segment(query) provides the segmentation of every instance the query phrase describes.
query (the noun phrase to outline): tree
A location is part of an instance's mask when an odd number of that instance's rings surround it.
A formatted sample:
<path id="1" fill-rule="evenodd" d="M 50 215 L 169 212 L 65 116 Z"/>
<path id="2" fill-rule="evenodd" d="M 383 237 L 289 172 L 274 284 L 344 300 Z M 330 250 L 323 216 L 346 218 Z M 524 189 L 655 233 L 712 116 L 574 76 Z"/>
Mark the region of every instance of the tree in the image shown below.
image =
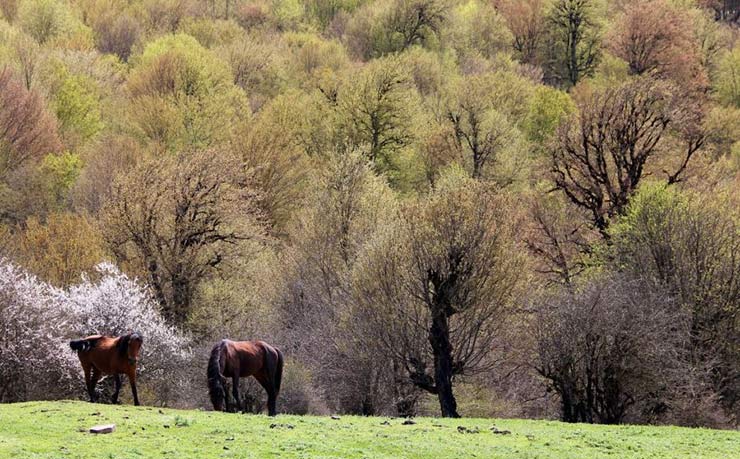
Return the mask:
<path id="1" fill-rule="evenodd" d="M 559 283 L 568 288 L 573 288 L 578 277 L 586 272 L 589 267 L 589 257 L 593 251 L 594 238 L 583 220 L 580 210 L 569 202 L 565 202 L 560 196 L 538 193 L 534 197 L 530 212 L 530 230 L 525 238 L 527 246 L 538 260 L 534 267 L 535 271 L 544 276 L 548 283 Z"/>
<path id="2" fill-rule="evenodd" d="M 232 129 L 237 120 L 250 114 L 245 94 L 233 84 L 233 78 L 228 65 L 198 43 L 194 38 L 184 34 L 163 36 L 147 44 L 128 80 L 128 89 L 131 96 L 130 105 L 131 122 L 136 133 L 143 140 L 152 142 L 160 149 L 174 152 L 186 148 L 207 148 L 222 145 L 232 137 Z"/>
<path id="3" fill-rule="evenodd" d="M 392 168 L 394 159 L 399 150 L 409 145 L 414 138 L 412 129 L 414 110 L 418 104 L 412 82 L 402 67 L 402 61 L 398 58 L 393 57 L 375 61 L 367 66 L 345 90 L 339 102 L 341 112 L 344 116 L 343 124 L 349 145 L 355 147 L 368 145 L 368 157 L 375 166 L 378 171 L 385 171 Z"/>
<path id="4" fill-rule="evenodd" d="M 551 152 L 553 177 L 556 188 L 564 192 L 571 202 L 590 213 L 592 224 L 608 239 L 607 228 L 611 217 L 622 213 L 645 173 L 650 160 L 661 151 L 662 142 L 669 132 L 669 127 L 677 131 L 686 144 L 679 165 L 671 172 L 665 171 L 669 183 L 679 182 L 689 161 L 704 143 L 704 134 L 697 127 L 696 108 L 677 97 L 669 85 L 649 79 L 641 78 L 629 82 L 619 87 L 607 89 L 582 98 L 577 104 L 579 112 L 560 126 L 557 141 Z"/>
<path id="5" fill-rule="evenodd" d="M 483 184 L 458 175 L 442 179 L 431 196 L 406 209 L 401 224 L 380 233 L 377 240 L 369 245 L 356 271 L 355 280 L 357 301 L 363 308 L 379 311 L 371 316 L 383 324 L 377 328 L 386 352 L 416 386 L 437 396 L 443 417 L 459 417 L 453 387 L 453 378 L 486 370 L 491 346 L 511 304 L 520 262 L 512 249 L 513 229 L 506 221 L 508 217 L 504 200 L 490 193 Z"/>
<path id="6" fill-rule="evenodd" d="M 297 94 L 292 93 L 274 99 L 264 108 L 260 112 L 253 122 L 241 132 L 242 141 L 235 147 L 235 151 L 242 159 L 245 165 L 252 173 L 257 187 L 261 190 L 260 199 L 268 219 L 277 233 L 284 231 L 292 215 L 304 202 L 306 179 L 310 169 L 308 159 L 298 140 L 300 127 L 302 122 L 301 115 L 306 115 L 295 110 Z"/>
<path id="7" fill-rule="evenodd" d="M 81 144 L 98 134 L 105 127 L 101 118 L 98 90 L 93 80 L 87 76 L 71 74 L 65 66 L 57 69 L 58 88 L 55 92 L 52 104 L 60 124 L 61 131 L 66 144 L 72 148 Z"/>
<path id="8" fill-rule="evenodd" d="M 281 327 L 280 333 L 289 349 L 312 368 L 321 387 L 332 387 L 327 400 L 339 411 L 368 415 L 385 412 L 396 413 L 394 405 L 402 401 L 397 395 L 401 390 L 393 377 L 393 369 L 388 365 L 382 365 L 384 350 L 377 342 L 374 334 L 366 332 L 372 323 L 364 319 L 375 312 L 354 307 L 352 272 L 363 249 L 371 241 L 376 229 L 390 225 L 396 211 L 395 199 L 385 180 L 375 175 L 371 165 L 359 150 L 332 155 L 327 165 L 314 179 L 315 188 L 307 197 L 288 229 L 292 243 L 279 263 L 285 281 L 278 304 Z M 315 349 L 328 350 L 317 353 Z"/>
<path id="9" fill-rule="evenodd" d="M 15 78 L 9 68 L 4 68 L 0 73 L 0 179 L 6 178 L 7 174 L 21 167 L 26 163 L 30 161 L 38 160 L 47 154 L 60 151 L 62 146 L 57 133 L 56 119 L 48 113 L 41 97 L 34 91 L 29 90 Z"/>
<path id="10" fill-rule="evenodd" d="M 562 86 L 569 87 L 574 86 L 584 77 L 590 76 L 597 66 L 600 56 L 600 30 L 597 22 L 593 0 L 557 0 L 551 9 L 547 19 L 549 26 L 549 40 L 548 47 L 551 58 L 548 64 L 550 77 Z"/>
<path id="11" fill-rule="evenodd" d="M 39 69 L 40 57 L 40 47 L 32 38 L 24 34 L 20 34 L 16 37 L 14 45 L 16 57 L 20 65 L 21 75 L 27 89 L 31 91 L 31 86 Z"/>
<path id="12" fill-rule="evenodd" d="M 471 176 L 476 179 L 482 178 L 486 167 L 496 163 L 498 154 L 506 147 L 514 143 L 517 132 L 516 127 L 510 123 L 508 119 L 494 107 L 493 98 L 494 94 L 489 76 L 474 76 L 467 79 L 456 88 L 456 93 L 448 104 L 446 110 L 446 117 L 452 126 L 457 149 L 465 154 L 464 162 L 466 166 L 471 165 Z"/>
<path id="13" fill-rule="evenodd" d="M 448 5 L 442 0 L 413 0 L 395 2 L 386 21 L 394 46 L 390 51 L 402 51 L 415 44 L 421 44 L 432 36 L 439 34 L 441 25 L 445 22 Z"/>
<path id="14" fill-rule="evenodd" d="M 578 291 L 555 294 L 542 299 L 536 310 L 534 331 L 536 344 L 534 368 L 548 381 L 549 387 L 560 396 L 562 420 L 568 422 L 582 422 L 610 424 L 620 423 L 635 405 L 651 407 L 667 401 L 669 391 L 677 386 L 677 381 L 687 377 L 683 363 L 683 346 L 689 335 L 685 316 L 675 305 L 671 297 L 649 282 L 616 276 L 596 279 Z"/>
<path id="15" fill-rule="evenodd" d="M 700 52 L 691 19 L 686 13 L 667 4 L 665 0 L 639 0 L 629 4 L 624 13 L 618 20 L 608 41 L 610 50 L 629 64 L 630 73 L 637 75 L 650 74 L 659 78 L 666 78 L 692 89 L 697 89 L 706 85 L 706 76 L 700 61 Z"/>
<path id="16" fill-rule="evenodd" d="M 56 0 L 35 0 L 28 2 L 23 2 L 18 13 L 18 18 L 20 23 L 24 30 L 32 36 L 38 43 L 43 44 L 58 35 L 67 30 L 71 21 L 69 9 L 63 3 Z"/>
<path id="17" fill-rule="evenodd" d="M 726 53 L 722 58 L 719 63 L 715 86 L 717 96 L 720 102 L 726 105 L 740 108 L 740 47 L 736 46 L 734 49 Z"/>
<path id="18" fill-rule="evenodd" d="M 740 20 L 740 1 L 736 0 L 700 0 L 700 5 L 707 8 L 710 8 L 714 11 L 716 19 L 726 21 L 730 23 L 737 22 Z"/>
<path id="19" fill-rule="evenodd" d="M 40 280 L 3 258 L 0 262 L 0 335 L 0 402 L 6 403 L 34 399 L 67 398 L 73 393 L 75 387 L 81 387 L 79 377 L 75 377 L 80 368 L 72 354 L 62 347 L 68 331 L 68 318 L 59 306 L 60 291 Z"/>
<path id="20" fill-rule="evenodd" d="M 738 352 L 740 340 L 740 275 L 740 237 L 737 207 L 732 199 L 718 192 L 716 196 L 702 196 L 695 193 L 678 191 L 658 183 L 641 188 L 615 226 L 610 229 L 613 243 L 614 267 L 632 275 L 639 275 L 662 286 L 687 311 L 691 334 L 690 349 L 693 357 L 711 369 L 715 390 L 721 397 L 722 404 L 732 412 L 736 412 L 740 399 L 740 356 Z"/>
<path id="21" fill-rule="evenodd" d="M 442 41 L 448 43 L 457 51 L 459 60 L 484 58 L 494 60 L 499 56 L 508 53 L 514 39 L 506 24 L 506 19 L 499 13 L 491 2 L 475 0 L 466 3 L 462 3 L 451 11 Z"/>
<path id="22" fill-rule="evenodd" d="M 366 5 L 355 12 L 353 20 L 349 25 L 348 36 L 351 45 L 362 58 L 368 59 L 401 52 L 415 45 L 429 46 L 435 43 L 447 18 L 449 4 L 447 0 L 389 0 Z"/>
<path id="23" fill-rule="evenodd" d="M 116 55 L 124 62 L 128 61 L 132 48 L 139 38 L 142 32 L 139 22 L 133 17 L 126 13 L 118 12 L 104 15 L 94 23 L 94 28 L 96 32 L 96 44 L 99 50 L 103 53 L 111 53 Z"/>
<path id="24" fill-rule="evenodd" d="M 27 269 L 53 285 L 65 287 L 79 281 L 83 273 L 92 271 L 95 266 L 102 261 L 106 255 L 102 238 L 94 222 L 82 215 L 65 213 L 48 215 L 45 222 L 41 222 L 36 218 L 32 217 L 25 222 L 25 227 L 18 231 L 14 238 L 15 253 L 13 258 Z"/>
<path id="25" fill-rule="evenodd" d="M 84 166 L 71 191 L 73 206 L 78 212 L 83 210 L 97 216 L 105 204 L 110 200 L 116 176 L 134 168 L 144 155 L 138 142 L 134 139 L 122 135 L 106 134 L 89 143 L 82 156 Z"/>
<path id="26" fill-rule="evenodd" d="M 513 46 L 521 62 L 529 64 L 537 64 L 545 30 L 544 0 L 495 0 L 494 4 L 506 20 L 509 28 L 513 35 Z"/>
<path id="27" fill-rule="evenodd" d="M 531 141 L 539 145 L 544 146 L 552 138 L 563 119 L 575 111 L 574 103 L 568 94 L 557 89 L 542 85 L 536 88 L 535 92 L 529 105 L 529 110 L 523 124 L 523 130 Z"/>
<path id="28" fill-rule="evenodd" d="M 205 150 L 183 153 L 145 162 L 116 181 L 111 198 L 103 210 L 104 235 L 110 248 L 119 260 L 130 263 L 146 274 L 155 296 L 168 320 L 178 324 L 184 323 L 190 311 L 193 298 L 201 282 L 214 274 L 218 268 L 238 254 L 240 242 L 260 235 L 259 214 L 255 206 L 255 197 L 248 186 L 239 162 L 224 152 Z"/>

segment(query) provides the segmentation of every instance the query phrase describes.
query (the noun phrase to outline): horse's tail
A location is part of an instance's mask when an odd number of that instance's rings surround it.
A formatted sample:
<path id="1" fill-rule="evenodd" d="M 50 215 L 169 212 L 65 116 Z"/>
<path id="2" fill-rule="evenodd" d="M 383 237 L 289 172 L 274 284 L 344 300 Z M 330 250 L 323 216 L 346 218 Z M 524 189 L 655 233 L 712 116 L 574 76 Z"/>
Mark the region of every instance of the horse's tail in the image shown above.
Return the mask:
<path id="1" fill-rule="evenodd" d="M 265 351 L 264 356 L 266 367 L 273 383 L 274 392 L 276 397 L 279 393 L 281 384 L 284 361 L 282 353 L 280 350 L 272 346 L 264 344 Z"/>
<path id="2" fill-rule="evenodd" d="M 225 389 L 223 383 L 223 351 L 226 345 L 225 339 L 213 347 L 209 361 L 207 371 L 209 394 L 215 410 L 219 411 L 223 410 L 225 398 Z"/>
<path id="3" fill-rule="evenodd" d="M 101 338 L 96 337 L 94 338 L 86 338 L 75 340 L 71 340 L 69 343 L 70 347 L 73 351 L 80 352 L 84 352 L 89 350 L 94 347 L 95 343 Z"/>
<path id="4" fill-rule="evenodd" d="M 279 349 L 275 348 L 278 357 L 277 362 L 274 384 L 276 397 L 280 390 L 283 370 L 284 362 L 283 354 Z"/>

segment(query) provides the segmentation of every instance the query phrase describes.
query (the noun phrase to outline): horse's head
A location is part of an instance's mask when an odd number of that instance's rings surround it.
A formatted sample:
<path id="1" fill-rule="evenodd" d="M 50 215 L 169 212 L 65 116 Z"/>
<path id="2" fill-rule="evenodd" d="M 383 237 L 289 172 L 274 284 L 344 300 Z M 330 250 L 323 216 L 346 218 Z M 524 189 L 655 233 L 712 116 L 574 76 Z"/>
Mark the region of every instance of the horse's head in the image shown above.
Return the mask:
<path id="1" fill-rule="evenodd" d="M 125 337 L 124 336 L 126 348 L 126 356 L 128 360 L 131 365 L 135 365 L 138 360 L 141 347 L 143 344 L 143 337 L 135 332 Z"/>

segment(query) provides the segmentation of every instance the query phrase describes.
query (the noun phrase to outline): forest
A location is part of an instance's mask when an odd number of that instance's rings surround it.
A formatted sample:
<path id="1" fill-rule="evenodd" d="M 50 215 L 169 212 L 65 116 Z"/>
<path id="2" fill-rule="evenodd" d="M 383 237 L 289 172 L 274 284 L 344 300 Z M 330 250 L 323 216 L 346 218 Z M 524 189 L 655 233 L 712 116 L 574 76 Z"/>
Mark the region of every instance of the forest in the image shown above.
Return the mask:
<path id="1" fill-rule="evenodd" d="M 286 359 L 279 411 L 298 414 L 426 415 L 560 419 L 567 422 L 669 424 L 734 428 L 740 420 L 740 0 L 0 0 L 0 402 L 86 397 L 80 367 L 66 342 L 81 335 L 138 332 L 144 336 L 139 392 L 144 405 L 207 408 L 206 365 L 210 348 L 221 339 L 263 339 L 282 349 Z M 247 411 L 265 409 L 262 391 L 254 382 L 243 389 Z"/>

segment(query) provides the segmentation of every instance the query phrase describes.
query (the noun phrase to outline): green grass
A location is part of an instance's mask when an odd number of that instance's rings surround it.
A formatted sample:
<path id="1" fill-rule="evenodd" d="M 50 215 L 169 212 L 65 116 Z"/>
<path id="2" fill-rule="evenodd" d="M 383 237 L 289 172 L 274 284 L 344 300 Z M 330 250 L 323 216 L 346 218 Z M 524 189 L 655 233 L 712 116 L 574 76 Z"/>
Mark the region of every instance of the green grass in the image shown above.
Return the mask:
<path id="1" fill-rule="evenodd" d="M 273 457 L 300 458 L 592 458 L 600 457 L 621 458 L 736 458 L 740 452 L 740 432 L 670 427 L 624 426 L 601 426 L 525 420 L 417 418 L 415 425 L 402 425 L 403 419 L 343 416 L 338 421 L 327 417 L 281 415 L 275 418 L 263 416 L 96 404 L 81 402 L 30 402 L 0 406 L 0 458 L 269 458 Z M 89 426 L 116 423 L 115 433 L 98 435 L 87 433 Z M 512 432 L 508 435 L 492 433 L 491 426 Z"/>

